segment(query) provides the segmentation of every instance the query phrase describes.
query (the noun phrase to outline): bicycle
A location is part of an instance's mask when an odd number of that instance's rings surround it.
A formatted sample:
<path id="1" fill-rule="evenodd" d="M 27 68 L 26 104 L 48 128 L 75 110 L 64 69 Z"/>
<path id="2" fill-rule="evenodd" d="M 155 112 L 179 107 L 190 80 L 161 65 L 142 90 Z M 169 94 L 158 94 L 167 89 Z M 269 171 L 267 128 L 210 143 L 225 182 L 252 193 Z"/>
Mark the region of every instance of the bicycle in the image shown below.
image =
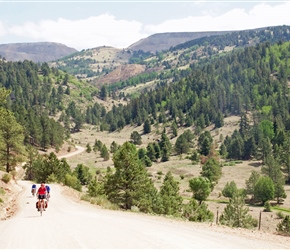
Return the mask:
<path id="1" fill-rule="evenodd" d="M 35 196 L 36 190 L 36 188 L 32 188 L 31 192 L 33 196 Z"/>
<path id="2" fill-rule="evenodd" d="M 37 200 L 37 204 L 38 210 L 39 211 L 41 216 L 42 216 L 43 211 L 45 211 L 46 205 L 46 200 L 44 199 L 40 199 L 40 207 L 38 207 L 39 202 Z"/>
<path id="3" fill-rule="evenodd" d="M 49 192 L 46 197 L 46 201 L 49 202 L 50 196 Z"/>

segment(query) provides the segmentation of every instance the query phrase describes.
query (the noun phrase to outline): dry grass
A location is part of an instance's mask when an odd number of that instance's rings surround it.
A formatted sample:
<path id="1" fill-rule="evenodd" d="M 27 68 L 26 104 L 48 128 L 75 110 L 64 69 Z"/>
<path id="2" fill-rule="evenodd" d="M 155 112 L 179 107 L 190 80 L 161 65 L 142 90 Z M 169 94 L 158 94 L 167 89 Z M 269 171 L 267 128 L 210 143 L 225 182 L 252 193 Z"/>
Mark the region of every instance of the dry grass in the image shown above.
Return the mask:
<path id="1" fill-rule="evenodd" d="M 183 157 L 175 156 L 171 156 L 170 161 L 154 163 L 152 167 L 147 168 L 149 174 L 158 188 L 162 185 L 165 174 L 170 170 L 177 181 L 178 179 L 181 195 L 185 198 L 189 199 L 193 194 L 189 191 L 189 180 L 200 175 L 201 169 L 200 165 L 194 165 L 184 154 Z M 218 209 L 220 215 L 226 205 L 227 198 L 221 196 L 222 190 L 227 182 L 235 181 L 239 189 L 245 187 L 245 182 L 249 177 L 252 170 L 261 171 L 261 164 L 257 161 L 245 161 L 233 166 L 224 166 L 222 170 L 222 176 L 219 182 L 209 196 L 207 203 L 210 210 L 216 214 Z M 75 144 L 85 147 L 88 143 L 92 146 L 96 139 L 107 145 L 108 150 L 113 141 L 120 145 L 127 141 L 130 141 L 130 136 L 133 131 L 137 131 L 141 135 L 143 144 L 137 147 L 146 147 L 148 143 L 161 138 L 160 132 L 153 132 L 147 135 L 142 135 L 143 126 L 135 127 L 127 126 L 120 132 L 109 133 L 107 132 L 99 132 L 95 127 L 88 127 L 79 133 L 71 135 Z M 69 164 L 74 167 L 81 163 L 89 167 L 93 175 L 97 169 L 104 173 L 107 167 L 113 167 L 112 159 L 105 161 L 101 158 L 99 153 L 92 152 L 90 153 L 85 152 L 67 159 Z M 220 143 L 221 133 L 223 138 L 231 134 L 234 130 L 238 128 L 239 121 L 239 117 L 225 118 L 225 127 L 215 130 L 211 127 L 208 128 L 215 140 L 217 145 Z M 275 232 L 277 223 L 281 220 L 277 216 L 275 211 L 271 212 L 262 212 L 262 219 L 261 230 L 269 232 Z M 288 197 L 280 207 L 285 208 L 290 210 L 290 186 L 284 186 Z M 259 215 L 263 208 L 250 206 L 250 213 L 257 219 L 259 219 Z M 176 137 L 170 141 L 174 144 Z M 159 127 L 158 131 L 162 131 L 163 127 Z M 179 134 L 183 133 L 180 129 Z"/>

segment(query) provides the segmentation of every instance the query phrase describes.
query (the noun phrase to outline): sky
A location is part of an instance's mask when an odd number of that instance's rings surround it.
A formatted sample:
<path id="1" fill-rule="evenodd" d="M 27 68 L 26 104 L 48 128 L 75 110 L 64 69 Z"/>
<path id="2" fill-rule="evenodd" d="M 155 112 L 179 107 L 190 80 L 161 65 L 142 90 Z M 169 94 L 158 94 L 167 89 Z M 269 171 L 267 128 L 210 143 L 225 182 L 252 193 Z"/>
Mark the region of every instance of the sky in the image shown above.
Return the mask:
<path id="1" fill-rule="evenodd" d="M 120 0 L 110 1 L 84 0 L 80 1 L 52 0 L 27 1 L 23 0 L 0 0 L 0 44 L 15 43 L 46 42 L 56 42 L 78 50 L 88 49 L 103 46 L 110 46 L 118 48 L 126 48 L 138 41 L 153 34 L 168 32 L 188 32 L 241 30 L 282 25 L 290 25 L 290 1 L 264 1 L 242 0 L 238 1 L 222 0 L 179 1 L 149 0 L 124 1 Z"/>

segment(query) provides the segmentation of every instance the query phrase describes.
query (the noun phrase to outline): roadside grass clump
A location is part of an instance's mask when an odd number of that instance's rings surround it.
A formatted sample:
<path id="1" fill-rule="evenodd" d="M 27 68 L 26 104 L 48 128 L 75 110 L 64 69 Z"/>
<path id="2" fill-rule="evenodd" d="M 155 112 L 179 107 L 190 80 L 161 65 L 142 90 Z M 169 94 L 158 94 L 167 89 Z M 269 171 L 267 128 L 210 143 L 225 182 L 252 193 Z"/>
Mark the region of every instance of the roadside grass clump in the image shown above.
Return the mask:
<path id="1" fill-rule="evenodd" d="M 136 206 L 132 206 L 131 209 L 132 212 L 140 212 L 140 209 Z"/>
<path id="2" fill-rule="evenodd" d="M 243 161 L 237 160 L 236 161 L 232 161 L 226 162 L 223 163 L 223 166 L 236 166 L 234 165 L 239 164 L 243 163 Z"/>
<path id="3" fill-rule="evenodd" d="M 280 219 L 284 219 L 285 217 L 285 215 L 280 211 L 279 210 L 276 214 L 279 220 Z"/>
<path id="4" fill-rule="evenodd" d="M 83 194 L 80 199 L 90 203 L 91 204 L 100 206 L 105 209 L 114 210 L 119 210 L 119 207 L 115 204 L 111 203 L 105 196 L 102 196 L 92 197 L 87 194 Z"/>
<path id="5" fill-rule="evenodd" d="M 272 210 L 281 211 L 282 212 L 289 213 L 290 215 L 290 209 L 288 208 L 281 207 L 277 206 L 272 206 Z"/>
<path id="6" fill-rule="evenodd" d="M 5 191 L 1 186 L 0 191 L 0 195 L 4 195 L 5 193 Z M 0 196 L 0 203 L 3 203 L 4 202 L 2 198 Z"/>
<path id="7" fill-rule="evenodd" d="M 3 182 L 7 184 L 8 183 L 9 183 L 12 177 L 9 173 L 5 173 L 5 175 L 4 173 L 1 179 Z"/>

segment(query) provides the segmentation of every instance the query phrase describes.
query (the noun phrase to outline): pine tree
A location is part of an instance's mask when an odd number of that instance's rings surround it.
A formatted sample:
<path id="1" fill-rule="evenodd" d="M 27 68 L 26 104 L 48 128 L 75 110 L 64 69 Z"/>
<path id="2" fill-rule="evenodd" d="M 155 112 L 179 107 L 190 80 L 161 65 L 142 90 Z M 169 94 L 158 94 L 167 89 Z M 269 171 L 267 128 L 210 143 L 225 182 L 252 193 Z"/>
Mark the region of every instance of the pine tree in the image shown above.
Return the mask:
<path id="1" fill-rule="evenodd" d="M 176 141 L 174 146 L 175 152 L 179 155 L 183 154 L 184 153 L 188 153 L 189 149 L 190 149 L 190 145 L 184 134 L 183 134 L 179 136 Z"/>
<path id="2" fill-rule="evenodd" d="M 252 217 L 252 216 L 248 214 L 249 210 L 249 208 L 245 207 L 244 196 L 238 192 L 235 196 L 231 198 L 229 203 L 224 210 L 224 211 L 219 220 L 221 224 L 226 225 L 232 227 L 252 228 L 256 226 L 257 226 L 257 220 Z"/>
<path id="3" fill-rule="evenodd" d="M 170 141 L 165 132 L 163 132 L 161 138 L 161 140 L 159 144 L 161 152 L 161 161 L 164 162 L 169 160 L 172 148 L 172 143 L 171 145 Z"/>
<path id="4" fill-rule="evenodd" d="M 147 172 L 142 163 L 139 159 L 137 151 L 136 146 L 129 142 L 125 142 L 118 151 L 114 154 L 113 159 L 115 170 L 114 174 L 110 172 L 106 174 L 104 186 L 106 195 L 107 195 L 109 200 L 114 203 L 125 209 L 131 209 L 132 206 L 137 206 L 141 211 L 148 212 L 153 210 L 154 200 L 157 194 L 156 190 L 152 182 L 149 178 Z"/>
<path id="5" fill-rule="evenodd" d="M 6 172 L 10 172 L 15 168 L 18 163 L 22 161 L 25 153 L 24 142 L 24 129 L 16 120 L 13 114 L 9 111 L 2 108 L 0 110 L 0 163 L 6 166 Z"/>
<path id="6" fill-rule="evenodd" d="M 203 177 L 197 177 L 190 180 L 189 179 L 189 184 L 190 188 L 193 193 L 193 198 L 199 201 L 199 206 L 202 202 L 203 200 L 204 202 L 209 195 L 211 191 L 211 184 L 209 180 L 207 178 Z"/>
<path id="7" fill-rule="evenodd" d="M 145 134 L 147 134 L 151 132 L 151 125 L 149 119 L 146 119 L 144 123 L 144 129 L 143 127 L 144 133 Z"/>
<path id="8" fill-rule="evenodd" d="M 177 215 L 180 213 L 182 201 L 183 200 L 179 193 L 179 189 L 178 182 L 174 180 L 173 176 L 171 172 L 168 172 L 165 177 L 163 183 L 163 184 L 160 189 L 160 194 L 163 206 L 162 214 L 173 215 Z"/>

